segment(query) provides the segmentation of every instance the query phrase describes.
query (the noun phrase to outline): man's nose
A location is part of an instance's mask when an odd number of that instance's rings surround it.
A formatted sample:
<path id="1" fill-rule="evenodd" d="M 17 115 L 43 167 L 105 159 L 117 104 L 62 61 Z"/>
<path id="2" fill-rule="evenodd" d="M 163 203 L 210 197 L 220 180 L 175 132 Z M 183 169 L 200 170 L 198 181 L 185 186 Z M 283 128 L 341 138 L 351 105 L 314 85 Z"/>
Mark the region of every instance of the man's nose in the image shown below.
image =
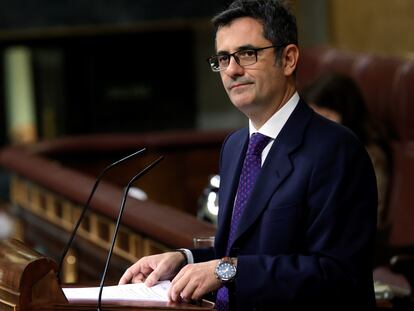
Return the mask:
<path id="1" fill-rule="evenodd" d="M 240 65 L 237 62 L 235 58 L 236 57 L 230 57 L 229 64 L 227 68 L 225 69 L 225 73 L 229 75 L 230 76 L 238 75 L 242 75 L 244 72 L 244 68 Z"/>

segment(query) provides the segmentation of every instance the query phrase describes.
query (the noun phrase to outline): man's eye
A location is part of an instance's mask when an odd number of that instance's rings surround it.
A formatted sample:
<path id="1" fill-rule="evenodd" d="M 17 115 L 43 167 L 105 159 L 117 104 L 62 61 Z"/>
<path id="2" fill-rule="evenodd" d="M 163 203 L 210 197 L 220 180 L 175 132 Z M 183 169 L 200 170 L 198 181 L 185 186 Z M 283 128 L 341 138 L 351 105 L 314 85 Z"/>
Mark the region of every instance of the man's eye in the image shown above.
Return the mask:
<path id="1" fill-rule="evenodd" d="M 255 56 L 255 51 L 253 50 L 242 50 L 237 53 L 238 55 L 238 57 L 245 58 L 250 58 Z"/>
<path id="2" fill-rule="evenodd" d="M 227 63 L 229 59 L 229 56 L 227 55 L 219 55 L 217 58 L 219 63 Z"/>

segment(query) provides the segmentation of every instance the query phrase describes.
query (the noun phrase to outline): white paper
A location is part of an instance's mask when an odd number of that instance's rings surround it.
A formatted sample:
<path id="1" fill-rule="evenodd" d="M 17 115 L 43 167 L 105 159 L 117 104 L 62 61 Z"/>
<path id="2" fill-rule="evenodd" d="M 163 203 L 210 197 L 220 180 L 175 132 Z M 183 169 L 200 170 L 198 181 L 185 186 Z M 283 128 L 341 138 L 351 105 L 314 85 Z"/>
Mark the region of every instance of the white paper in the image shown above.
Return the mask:
<path id="1" fill-rule="evenodd" d="M 148 287 L 143 283 L 128 284 L 112 286 L 104 286 L 102 294 L 102 301 L 109 300 L 123 300 L 132 301 L 136 300 L 147 301 L 162 301 L 160 302 L 168 301 L 167 293 L 170 286 L 171 281 L 163 281 L 151 287 Z M 69 301 L 74 300 L 97 300 L 99 293 L 99 287 L 84 287 L 82 288 L 63 288 L 63 291 L 66 297 Z"/>

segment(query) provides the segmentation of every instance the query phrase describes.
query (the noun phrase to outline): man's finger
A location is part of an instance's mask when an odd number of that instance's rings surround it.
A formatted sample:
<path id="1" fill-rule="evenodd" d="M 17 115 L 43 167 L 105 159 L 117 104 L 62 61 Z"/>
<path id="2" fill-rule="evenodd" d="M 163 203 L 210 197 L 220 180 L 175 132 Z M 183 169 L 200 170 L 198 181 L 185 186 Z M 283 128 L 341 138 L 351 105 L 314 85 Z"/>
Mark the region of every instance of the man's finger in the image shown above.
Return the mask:
<path id="1" fill-rule="evenodd" d="M 145 278 L 144 274 L 140 273 L 139 273 L 133 277 L 131 281 L 133 283 L 141 283 L 145 281 Z"/>
<path id="2" fill-rule="evenodd" d="M 151 272 L 145 281 L 146 286 L 150 287 L 154 285 L 158 282 L 160 278 L 159 274 L 158 269 L 155 269 L 155 270 Z"/>
<path id="3" fill-rule="evenodd" d="M 192 298 L 190 297 L 185 297 L 181 296 L 181 294 L 184 289 L 187 285 L 187 283 L 192 279 L 189 277 L 189 273 L 185 273 L 187 269 L 182 269 L 176 276 L 173 280 L 171 284 L 168 295 L 170 300 L 176 302 L 181 300 L 182 297 L 182 299 L 187 298 Z"/>
<path id="4" fill-rule="evenodd" d="M 119 281 L 119 285 L 125 284 L 129 283 L 129 282 L 132 278 L 132 273 L 129 269 L 125 271 L 125 272 Z"/>
<path id="5" fill-rule="evenodd" d="M 183 289 L 181 289 L 181 291 L 179 295 L 184 301 L 188 302 L 192 300 L 193 298 L 194 293 L 198 287 L 196 283 L 191 281 L 192 280 L 188 280 L 188 281 Z"/>
<path id="6" fill-rule="evenodd" d="M 187 265 L 180 270 L 173 279 L 172 282 L 171 286 L 175 286 L 174 285 L 177 281 L 181 279 L 188 269 L 191 268 L 191 264 L 189 265 Z"/>

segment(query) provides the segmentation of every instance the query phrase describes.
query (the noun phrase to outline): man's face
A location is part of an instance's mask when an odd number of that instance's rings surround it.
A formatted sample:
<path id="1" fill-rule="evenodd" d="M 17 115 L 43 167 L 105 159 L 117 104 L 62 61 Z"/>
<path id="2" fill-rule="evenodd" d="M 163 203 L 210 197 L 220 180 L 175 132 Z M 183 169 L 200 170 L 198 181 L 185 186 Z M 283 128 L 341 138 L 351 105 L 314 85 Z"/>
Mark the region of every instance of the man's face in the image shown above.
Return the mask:
<path id="1" fill-rule="evenodd" d="M 257 59 L 257 63 L 244 67 L 237 64 L 232 56 L 229 65 L 226 69 L 220 72 L 223 84 L 232 102 L 235 106 L 249 117 L 265 112 L 268 112 L 278 106 L 283 98 L 286 85 L 286 79 L 280 66 L 275 59 L 275 48 L 258 51 Z M 263 37 L 263 25 L 253 18 L 244 17 L 235 20 L 230 24 L 220 28 L 217 32 L 216 37 L 216 43 L 217 53 L 232 53 L 247 48 L 260 48 L 273 45 L 271 42 Z"/>

